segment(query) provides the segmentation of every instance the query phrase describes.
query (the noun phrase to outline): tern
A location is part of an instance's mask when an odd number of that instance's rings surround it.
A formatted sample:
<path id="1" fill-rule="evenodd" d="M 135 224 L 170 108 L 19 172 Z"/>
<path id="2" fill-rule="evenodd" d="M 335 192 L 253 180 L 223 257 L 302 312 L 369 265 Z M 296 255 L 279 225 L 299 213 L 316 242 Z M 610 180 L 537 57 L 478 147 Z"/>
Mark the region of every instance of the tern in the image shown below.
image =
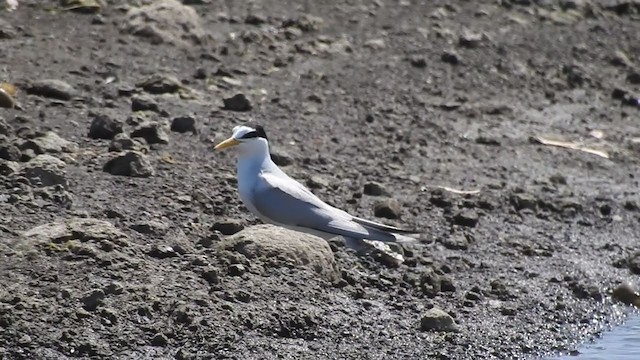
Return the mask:
<path id="1" fill-rule="evenodd" d="M 342 235 L 347 246 L 358 251 L 373 247 L 401 263 L 403 260 L 400 254 L 394 252 L 385 244 L 391 242 L 405 243 L 416 239 L 406 234 L 418 234 L 413 230 L 407 230 L 375 222 L 351 215 L 344 211 L 324 202 L 299 182 L 285 174 L 271 159 L 268 139 L 263 127 L 259 125 L 252 126 L 242 125 L 233 128 L 232 136 L 216 145 L 214 149 L 218 151 L 233 147 L 238 148 L 237 165 L 237 179 L 239 196 L 246 207 L 262 221 L 297 231 L 312 234 L 327 240 Z"/>

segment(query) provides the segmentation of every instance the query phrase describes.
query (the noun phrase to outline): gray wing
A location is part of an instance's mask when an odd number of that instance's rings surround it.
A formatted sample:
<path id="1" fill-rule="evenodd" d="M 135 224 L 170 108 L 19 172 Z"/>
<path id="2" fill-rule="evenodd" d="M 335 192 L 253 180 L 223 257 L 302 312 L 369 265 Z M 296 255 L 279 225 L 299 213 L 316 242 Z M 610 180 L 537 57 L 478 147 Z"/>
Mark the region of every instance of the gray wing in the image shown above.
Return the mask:
<path id="1" fill-rule="evenodd" d="M 332 234 L 360 239 L 367 239 L 385 241 L 396 241 L 395 236 L 388 232 L 357 223 L 352 216 L 323 202 L 298 182 L 283 174 L 279 175 L 262 173 L 252 197 L 252 202 L 255 207 L 265 218 L 282 225 L 296 227 L 301 227 Z"/>

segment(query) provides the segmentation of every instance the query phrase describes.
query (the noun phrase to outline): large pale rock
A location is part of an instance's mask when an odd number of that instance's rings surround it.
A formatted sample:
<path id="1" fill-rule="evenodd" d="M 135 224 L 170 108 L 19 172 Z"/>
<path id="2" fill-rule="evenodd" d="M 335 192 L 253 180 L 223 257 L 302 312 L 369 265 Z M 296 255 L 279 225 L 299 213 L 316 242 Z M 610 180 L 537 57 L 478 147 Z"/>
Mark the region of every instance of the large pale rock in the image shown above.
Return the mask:
<path id="1" fill-rule="evenodd" d="M 131 8 L 127 13 L 123 31 L 146 39 L 154 44 L 167 43 L 178 45 L 187 45 L 191 43 L 200 43 L 204 39 L 205 33 L 201 25 L 199 16 L 193 8 L 183 4 L 179 1 L 175 0 L 157 0 L 143 6 Z"/>
<path id="2" fill-rule="evenodd" d="M 219 245 L 220 249 L 243 254 L 248 260 L 261 262 L 269 266 L 276 267 L 290 266 L 293 264 L 300 267 L 306 267 L 329 279 L 333 280 L 338 278 L 338 272 L 333 253 L 325 240 L 315 236 L 271 225 L 255 225 L 247 228 L 223 240 Z"/>
<path id="3" fill-rule="evenodd" d="M 128 242 L 128 236 L 121 231 L 112 224 L 106 221 L 89 218 L 73 218 L 40 225 L 24 232 L 17 241 L 12 244 L 15 249 L 20 250 L 30 250 L 43 245 L 48 246 L 65 246 L 72 251 L 84 251 L 88 253 L 99 251 L 104 251 L 108 252 L 118 247 L 126 246 Z"/>
<path id="4" fill-rule="evenodd" d="M 66 172 L 66 164 L 61 160 L 53 156 L 46 154 L 41 154 L 32 159 L 28 162 L 22 164 L 19 170 L 20 175 L 28 179 L 30 184 L 37 187 L 43 187 L 61 185 L 66 188 L 67 187 Z"/>

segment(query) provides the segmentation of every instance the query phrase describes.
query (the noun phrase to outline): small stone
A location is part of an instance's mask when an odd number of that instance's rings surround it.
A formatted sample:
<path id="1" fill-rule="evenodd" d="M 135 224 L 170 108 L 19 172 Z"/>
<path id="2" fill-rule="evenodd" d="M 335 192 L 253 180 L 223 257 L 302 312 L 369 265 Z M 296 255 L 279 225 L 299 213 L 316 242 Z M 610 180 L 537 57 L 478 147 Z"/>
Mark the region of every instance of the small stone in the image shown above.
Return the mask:
<path id="1" fill-rule="evenodd" d="M 140 111 L 149 111 L 158 112 L 160 111 L 159 106 L 155 100 L 149 96 L 143 95 L 132 96 L 131 103 L 131 108 L 133 112 Z"/>
<path id="2" fill-rule="evenodd" d="M 245 19 L 245 24 L 254 25 L 261 25 L 267 22 L 267 20 L 263 15 L 255 14 L 249 14 Z"/>
<path id="3" fill-rule="evenodd" d="M 171 246 L 161 245 L 154 245 L 148 252 L 147 254 L 152 257 L 160 259 L 170 258 L 171 257 L 175 257 L 179 255 Z"/>
<path id="4" fill-rule="evenodd" d="M 286 28 L 291 27 L 295 27 L 299 29 L 304 32 L 312 32 L 316 31 L 320 29 L 324 22 L 322 18 L 308 14 L 304 14 L 296 19 L 288 19 L 284 21 L 282 27 Z"/>
<path id="5" fill-rule="evenodd" d="M 381 196 L 386 195 L 388 194 L 384 187 L 379 183 L 377 182 L 369 182 L 364 185 L 364 187 L 363 191 L 365 195 L 374 196 Z"/>
<path id="6" fill-rule="evenodd" d="M 473 301 L 477 301 L 481 300 L 482 296 L 478 293 L 473 291 L 469 291 L 465 296 L 466 299 Z"/>
<path id="7" fill-rule="evenodd" d="M 241 276 L 246 272 L 246 268 L 241 264 L 232 264 L 228 266 L 228 271 L 231 276 Z"/>
<path id="8" fill-rule="evenodd" d="M 119 295 L 124 293 L 124 287 L 118 282 L 112 282 L 106 287 L 104 291 L 106 295 Z"/>
<path id="9" fill-rule="evenodd" d="M 316 175 L 314 175 L 307 179 L 306 184 L 309 188 L 313 189 L 317 189 L 326 188 L 329 186 L 329 182 L 324 178 Z"/>
<path id="10" fill-rule="evenodd" d="M 72 99 L 76 94 L 76 90 L 69 84 L 61 80 L 53 79 L 46 79 L 42 80 L 39 80 L 31 84 L 31 86 L 27 89 L 27 93 L 35 95 L 67 101 Z"/>
<path id="11" fill-rule="evenodd" d="M 104 291 L 100 289 L 95 289 L 85 294 L 82 299 L 84 309 L 90 311 L 94 311 L 98 306 L 102 304 L 105 297 Z"/>
<path id="12" fill-rule="evenodd" d="M 625 304 L 628 305 L 640 306 L 640 295 L 637 290 L 636 290 L 628 283 L 622 283 L 615 287 L 612 293 L 612 298 Z"/>
<path id="13" fill-rule="evenodd" d="M 130 151 L 117 156 L 109 160 L 105 165 L 103 169 L 104 171 L 114 175 L 137 177 L 148 177 L 154 175 L 154 170 L 146 156 L 144 154 L 134 151 Z"/>
<path id="14" fill-rule="evenodd" d="M 456 213 L 453 217 L 453 223 L 457 225 L 468 227 L 475 227 L 479 221 L 479 217 L 476 211 L 469 209 L 464 209 Z"/>
<path id="15" fill-rule="evenodd" d="M 640 84 L 640 72 L 635 71 L 630 73 L 629 73 L 626 78 L 627 82 L 636 85 Z"/>
<path id="16" fill-rule="evenodd" d="M 210 230 L 213 231 L 218 231 L 224 235 L 232 235 L 239 232 L 244 229 L 244 224 L 239 220 L 232 219 L 228 219 L 228 220 L 217 222 L 213 224 Z"/>
<path id="17" fill-rule="evenodd" d="M 395 199 L 392 198 L 388 199 L 379 201 L 374 204 L 374 216 L 386 218 L 391 219 L 400 219 L 401 209 L 399 202 Z"/>
<path id="18" fill-rule="evenodd" d="M 172 76 L 168 75 L 156 74 L 145 80 L 135 85 L 141 88 L 145 91 L 151 94 L 158 94 L 173 93 L 177 91 L 183 87 L 179 80 Z"/>
<path id="19" fill-rule="evenodd" d="M 554 184 L 561 185 L 567 185 L 567 181 L 566 177 L 562 174 L 555 174 L 551 176 L 550 175 L 549 181 Z"/>
<path id="20" fill-rule="evenodd" d="M 425 331 L 450 332 L 457 331 L 457 326 L 456 326 L 453 318 L 449 314 L 442 310 L 436 307 L 433 307 L 425 312 L 421 319 L 420 326 L 420 330 Z"/>
<path id="21" fill-rule="evenodd" d="M 144 234 L 165 234 L 169 229 L 169 225 L 163 222 L 154 220 L 149 220 L 151 221 L 146 221 L 131 225 L 131 229 L 139 233 Z"/>
<path id="22" fill-rule="evenodd" d="M 208 76 L 207 70 L 205 68 L 199 67 L 201 68 L 197 68 L 193 76 L 196 79 L 202 80 L 207 78 Z"/>
<path id="23" fill-rule="evenodd" d="M 217 268 L 213 267 L 212 267 L 205 269 L 202 274 L 203 279 L 204 279 L 210 284 L 215 285 L 220 283 L 220 272 Z"/>
<path id="24" fill-rule="evenodd" d="M 456 291 L 456 287 L 452 280 L 450 278 L 446 277 L 442 277 L 440 283 L 441 291 L 446 292 L 454 292 Z"/>
<path id="25" fill-rule="evenodd" d="M 526 194 L 522 194 L 515 194 L 510 197 L 511 203 L 517 211 L 525 209 L 536 211 L 538 206 L 537 204 L 537 200 L 534 196 Z"/>
<path id="26" fill-rule="evenodd" d="M 223 99 L 224 107 L 222 107 L 226 110 L 243 112 L 252 110 L 252 106 L 250 100 L 243 94 L 239 93 L 232 97 Z"/>
<path id="27" fill-rule="evenodd" d="M 123 123 L 108 116 L 104 114 L 97 114 L 93 119 L 91 123 L 89 132 L 88 137 L 95 139 L 113 139 L 117 133 L 122 133 L 123 129 Z"/>
<path id="28" fill-rule="evenodd" d="M 611 57 L 610 62 L 612 65 L 624 67 L 633 67 L 633 63 L 625 52 L 618 50 L 614 52 L 614 53 Z"/>
<path id="29" fill-rule="evenodd" d="M 475 48 L 479 47 L 484 37 L 484 35 L 480 33 L 474 33 L 467 31 L 460 35 L 459 40 L 459 45 L 463 47 L 471 48 Z"/>
<path id="30" fill-rule="evenodd" d="M 171 126 L 171 131 L 182 133 L 190 132 L 196 135 L 197 131 L 195 125 L 196 121 L 193 116 L 181 116 L 173 119 Z"/>
<path id="31" fill-rule="evenodd" d="M 271 147 L 270 150 L 271 154 L 271 158 L 274 163 L 279 166 L 288 166 L 292 164 L 293 163 L 293 159 L 292 158 L 287 151 L 276 146 L 277 147 Z"/>
<path id="32" fill-rule="evenodd" d="M 427 64 L 426 60 L 424 57 L 420 56 L 413 56 L 409 58 L 409 61 L 412 66 L 418 68 L 426 68 Z"/>
<path id="33" fill-rule="evenodd" d="M 441 56 L 441 60 L 446 63 L 453 65 L 459 65 L 461 61 L 460 57 L 456 52 L 452 50 L 447 50 L 449 51 L 444 51 L 442 55 Z"/>
<path id="34" fill-rule="evenodd" d="M 633 274 L 635 274 L 640 275 L 640 252 L 635 252 L 637 253 L 632 254 L 627 260 L 628 267 Z"/>
<path id="35" fill-rule="evenodd" d="M 14 144 L 6 144 L 4 145 L 0 145 L 0 159 L 4 159 L 10 161 L 20 161 L 22 154 L 19 148 Z"/>
<path id="36" fill-rule="evenodd" d="M 109 146 L 109 152 L 120 152 L 130 150 L 138 151 L 143 153 L 147 153 L 149 149 L 145 141 L 138 138 L 132 140 L 126 133 L 119 133 L 114 137 Z"/>
<path id="37" fill-rule="evenodd" d="M 131 134 L 132 138 L 140 137 L 145 139 L 148 144 L 169 144 L 169 137 L 163 128 L 158 123 L 154 122 L 149 122 L 140 125 L 133 130 Z"/>
<path id="38" fill-rule="evenodd" d="M 245 303 L 249 303 L 252 299 L 253 301 L 254 296 L 250 293 L 244 290 L 239 290 L 235 292 L 235 299 L 239 301 Z"/>
<path id="39" fill-rule="evenodd" d="M 469 242 L 467 238 L 464 234 L 454 233 L 444 239 L 442 243 L 447 249 L 454 250 L 467 250 L 468 248 Z"/>
<path id="40" fill-rule="evenodd" d="M 164 334 L 160 333 L 156 333 L 151 340 L 151 345 L 154 346 L 166 346 L 168 343 L 168 339 Z"/>
<path id="41" fill-rule="evenodd" d="M 364 47 L 377 50 L 380 49 L 384 49 L 386 46 L 384 39 L 380 38 L 375 38 L 377 39 L 372 39 L 365 41 L 364 46 Z"/>

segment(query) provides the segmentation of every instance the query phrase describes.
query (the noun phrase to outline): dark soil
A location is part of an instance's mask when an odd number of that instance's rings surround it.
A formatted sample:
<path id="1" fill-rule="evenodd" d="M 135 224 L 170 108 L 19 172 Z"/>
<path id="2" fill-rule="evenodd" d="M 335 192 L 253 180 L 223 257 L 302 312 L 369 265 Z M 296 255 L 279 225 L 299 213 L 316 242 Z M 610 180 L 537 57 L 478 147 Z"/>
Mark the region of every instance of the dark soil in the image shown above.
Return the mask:
<path id="1" fill-rule="evenodd" d="M 17 85 L 16 108 L 0 111 L 0 359 L 160 359 L 252 358 L 419 359 L 535 358 L 571 350 L 624 318 L 627 309 L 610 298 L 611 291 L 621 282 L 637 282 L 640 208 L 640 105 L 640 4 L 636 1 L 462 1 L 364 0 L 342 1 L 184 1 L 186 8 L 175 1 L 104 1 L 101 8 L 65 9 L 67 2 L 20 0 L 16 11 L 0 11 L 0 80 Z M 345 248 L 339 238 L 330 242 L 339 275 L 326 277 L 293 261 L 280 266 L 218 246 L 228 235 L 259 222 L 242 206 L 236 193 L 234 151 L 213 154 L 212 144 L 229 136 L 233 126 L 251 120 L 262 123 L 284 171 L 310 185 L 321 198 L 356 215 L 374 219 L 376 203 L 399 203 L 376 220 L 423 231 L 420 241 L 404 246 L 405 263 L 395 268 L 374 255 L 361 256 Z M 608 159 L 593 153 L 541 144 L 540 139 L 563 140 L 608 153 Z M 446 311 L 455 321 L 429 322 L 436 308 Z M 443 187 L 479 192 L 457 193 Z"/>

